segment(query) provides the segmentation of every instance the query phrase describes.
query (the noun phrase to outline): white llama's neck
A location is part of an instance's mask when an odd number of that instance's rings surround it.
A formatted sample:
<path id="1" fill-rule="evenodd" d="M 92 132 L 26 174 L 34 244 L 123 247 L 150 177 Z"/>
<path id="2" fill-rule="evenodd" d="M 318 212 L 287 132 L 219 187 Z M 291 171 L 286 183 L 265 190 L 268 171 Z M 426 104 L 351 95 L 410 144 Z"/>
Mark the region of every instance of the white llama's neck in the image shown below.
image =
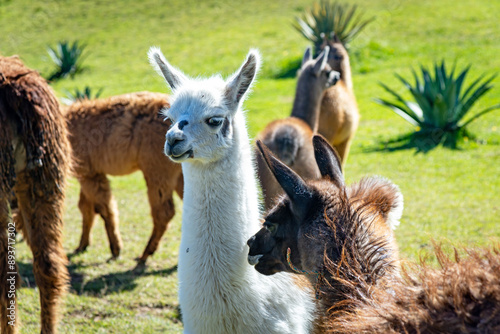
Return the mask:
<path id="1" fill-rule="evenodd" d="M 246 262 L 247 251 L 246 242 L 250 236 L 260 228 L 259 224 L 258 199 L 251 149 L 242 113 L 238 112 L 234 120 L 233 145 L 228 154 L 221 160 L 209 164 L 193 163 L 183 163 L 185 186 L 181 250 L 183 253 L 190 247 L 190 253 L 185 253 L 184 258 L 196 257 L 186 263 L 197 266 L 211 267 L 206 271 L 212 271 L 213 276 L 218 276 L 218 271 L 222 271 L 233 278 L 245 272 L 253 270 Z"/>

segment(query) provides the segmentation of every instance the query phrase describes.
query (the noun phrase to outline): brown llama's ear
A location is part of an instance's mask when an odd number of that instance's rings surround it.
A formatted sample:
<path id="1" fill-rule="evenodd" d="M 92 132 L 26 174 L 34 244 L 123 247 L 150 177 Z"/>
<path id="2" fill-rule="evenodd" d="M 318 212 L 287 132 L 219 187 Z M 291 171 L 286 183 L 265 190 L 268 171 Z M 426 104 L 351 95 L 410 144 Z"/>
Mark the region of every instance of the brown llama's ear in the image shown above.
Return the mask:
<path id="1" fill-rule="evenodd" d="M 314 74 L 318 77 L 320 76 L 327 63 L 329 51 L 330 51 L 330 46 L 326 46 L 317 58 L 314 67 Z"/>
<path id="2" fill-rule="evenodd" d="M 307 204 L 311 198 L 311 194 L 306 184 L 302 178 L 286 165 L 277 159 L 267 147 L 258 139 L 256 143 L 268 167 L 278 182 L 285 192 L 294 203 L 298 203 L 301 205 L 307 205 Z"/>
<path id="3" fill-rule="evenodd" d="M 344 177 L 342 173 L 341 162 L 337 152 L 335 150 L 323 137 L 319 135 L 315 135 L 313 138 L 314 153 L 318 167 L 323 178 L 329 178 L 336 186 L 340 188 L 344 186 Z"/>
<path id="4" fill-rule="evenodd" d="M 230 111 L 236 111 L 239 104 L 249 89 L 260 67 L 260 55 L 258 51 L 252 48 L 249 52 L 245 61 L 238 71 L 228 79 L 224 93 L 224 102 Z"/>
<path id="5" fill-rule="evenodd" d="M 187 77 L 179 70 L 170 65 L 164 56 L 159 48 L 155 47 L 151 47 L 148 53 L 149 60 L 151 64 L 159 74 L 163 76 L 172 90 L 174 91 L 184 84 L 183 83 L 187 81 Z"/>
<path id="6" fill-rule="evenodd" d="M 305 52 L 303 57 L 301 67 L 303 67 L 305 63 L 306 63 L 311 60 L 312 60 L 312 52 L 310 47 L 308 47 Z"/>
<path id="7" fill-rule="evenodd" d="M 333 33 L 332 36 L 331 41 L 334 43 L 339 43 L 343 44 L 342 43 L 340 39 L 337 34 Z"/>

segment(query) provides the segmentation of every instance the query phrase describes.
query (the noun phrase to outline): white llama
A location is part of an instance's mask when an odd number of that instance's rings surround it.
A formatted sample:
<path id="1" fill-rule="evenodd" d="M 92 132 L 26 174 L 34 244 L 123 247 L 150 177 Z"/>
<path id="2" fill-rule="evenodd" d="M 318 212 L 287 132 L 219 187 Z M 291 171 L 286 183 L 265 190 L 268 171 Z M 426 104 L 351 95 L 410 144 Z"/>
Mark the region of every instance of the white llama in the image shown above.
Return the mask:
<path id="1" fill-rule="evenodd" d="M 179 299 L 186 333 L 207 333 L 211 334 L 234 333 L 307 333 L 312 331 L 315 309 L 315 301 L 310 289 L 297 286 L 293 277 L 283 273 L 269 277 L 257 273 L 247 262 L 248 248 L 245 241 L 261 227 L 259 220 L 258 197 L 252 152 L 241 104 L 254 79 L 259 66 L 259 54 L 255 51 L 250 51 L 245 62 L 235 74 L 225 81 L 218 75 L 205 79 L 191 79 L 168 63 L 159 49 L 151 48 L 149 54 L 150 62 L 162 74 L 173 91 L 170 108 L 164 112 L 173 124 L 166 136 L 165 152 L 174 162 L 181 162 L 185 181 L 182 232 L 178 269 L 179 285 Z"/>

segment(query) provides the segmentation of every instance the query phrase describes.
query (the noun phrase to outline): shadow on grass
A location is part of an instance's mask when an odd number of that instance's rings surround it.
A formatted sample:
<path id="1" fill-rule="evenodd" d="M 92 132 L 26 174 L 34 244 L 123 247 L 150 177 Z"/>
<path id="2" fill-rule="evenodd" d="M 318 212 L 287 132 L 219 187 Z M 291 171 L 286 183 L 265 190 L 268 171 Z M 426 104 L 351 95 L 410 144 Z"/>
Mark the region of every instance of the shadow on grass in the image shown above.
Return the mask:
<path id="1" fill-rule="evenodd" d="M 427 153 L 440 145 L 453 150 L 461 150 L 458 145 L 462 142 L 464 138 L 475 140 L 477 139 L 475 137 L 466 131 L 462 130 L 462 133 L 452 132 L 446 132 L 440 129 L 436 129 L 429 131 L 421 131 L 402 135 L 394 139 L 379 142 L 379 144 L 375 146 L 367 148 L 363 151 L 366 153 L 381 152 L 391 152 L 403 150 L 410 150 L 414 149 L 416 153 Z"/>
<path id="2" fill-rule="evenodd" d="M 124 291 L 130 291 L 135 289 L 137 285 L 136 280 L 141 277 L 154 276 L 168 276 L 177 271 L 177 265 L 165 269 L 148 271 L 146 266 L 140 270 L 134 269 L 121 272 L 116 272 L 103 275 L 90 280 L 85 280 L 85 275 L 77 271 L 85 267 L 94 266 L 91 264 L 85 264 L 85 265 L 70 263 L 68 269 L 71 278 L 70 285 L 70 291 L 78 295 L 101 296 L 117 293 Z M 33 272 L 33 263 L 18 262 L 18 271 L 21 277 L 23 287 L 35 288 L 36 284 Z"/>
<path id="3" fill-rule="evenodd" d="M 272 78 L 277 79 L 284 79 L 295 78 L 297 77 L 297 73 L 301 66 L 302 60 L 302 58 L 286 58 L 279 64 L 279 68 L 272 72 Z"/>

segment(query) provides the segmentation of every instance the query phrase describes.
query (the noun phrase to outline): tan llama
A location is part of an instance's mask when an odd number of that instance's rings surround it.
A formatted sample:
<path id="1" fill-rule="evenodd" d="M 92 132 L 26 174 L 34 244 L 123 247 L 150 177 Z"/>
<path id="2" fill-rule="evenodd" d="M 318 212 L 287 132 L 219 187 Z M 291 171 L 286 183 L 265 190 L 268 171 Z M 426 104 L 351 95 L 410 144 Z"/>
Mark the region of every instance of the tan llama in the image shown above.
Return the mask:
<path id="1" fill-rule="evenodd" d="M 173 198 L 174 189 L 182 199 L 183 181 L 180 165 L 173 163 L 162 153 L 166 133 L 171 123 L 163 120 L 158 113 L 164 108 L 169 107 L 168 96 L 160 93 L 141 92 L 121 95 L 103 99 L 85 100 L 75 103 L 68 108 L 66 115 L 70 141 L 73 149 L 74 171 L 81 185 L 79 207 L 82 213 L 83 225 L 81 240 L 76 252 L 83 252 L 90 245 L 90 233 L 97 213 L 103 218 L 113 258 L 118 256 L 122 247 L 122 243 L 118 227 L 118 212 L 116 203 L 112 195 L 109 181 L 106 175 L 127 175 L 138 170 L 142 170 L 148 189 L 148 194 L 154 226 L 150 239 L 139 261 L 139 265 L 144 264 L 147 258 L 157 250 L 160 240 L 167 228 L 169 222 L 175 213 Z"/>
<path id="2" fill-rule="evenodd" d="M 312 144 L 312 137 L 317 128 L 321 100 L 325 91 L 339 80 L 339 73 L 331 70 L 327 62 L 330 47 L 326 46 L 324 50 L 316 59 L 312 59 L 310 47 L 305 51 L 299 76 L 291 116 L 284 119 L 276 120 L 267 125 L 257 136 L 277 157 L 305 179 L 314 179 L 320 177 L 319 171 L 314 160 L 314 154 Z M 282 192 L 281 188 L 260 156 L 256 154 L 257 158 L 259 179 L 262 187 L 266 209 L 270 208 L 276 199 Z"/>
<path id="3" fill-rule="evenodd" d="M 41 324 L 41 332 L 45 334 L 56 333 L 56 329 L 60 299 L 66 290 L 69 276 L 66 266 L 67 260 L 62 244 L 63 232 L 63 211 L 65 194 L 66 178 L 69 171 L 70 151 L 64 120 L 59 104 L 52 90 L 44 79 L 35 71 L 28 68 L 16 57 L 0 57 L 0 332 L 4 334 L 16 333 L 19 321 L 17 311 L 16 288 L 20 286 L 20 279 L 15 261 L 15 230 L 22 230 L 24 237 L 33 252 L 33 271 L 40 296 Z M 11 216 L 10 200 L 14 191 L 18 207 L 15 226 Z"/>
<path id="4" fill-rule="evenodd" d="M 274 157 L 268 149 L 259 142 L 259 147 L 267 164 L 286 194 L 266 215 L 263 228 L 248 241 L 249 249 L 248 261 L 259 272 L 265 275 L 273 275 L 280 272 L 304 273 L 316 290 L 322 306 L 323 314 L 328 318 L 332 305 L 345 301 L 344 292 L 352 288 L 350 280 L 355 280 L 354 285 L 360 280 L 366 281 L 367 286 L 385 286 L 384 282 L 394 276 L 398 276 L 398 249 L 392 230 L 397 225 L 402 214 L 403 202 L 402 196 L 397 187 L 387 180 L 375 177 L 363 179 L 360 183 L 345 187 L 339 159 L 333 148 L 321 136 L 315 136 L 313 140 L 315 158 L 322 177 L 318 180 L 304 180 L 291 169 Z M 331 280 L 328 270 L 330 264 L 337 269 L 354 268 L 362 274 L 337 280 Z"/>
<path id="5" fill-rule="evenodd" d="M 345 167 L 351 144 L 359 123 L 360 116 L 353 89 L 349 56 L 346 50 L 336 35 L 332 41 L 325 38 L 322 48 L 330 47 L 328 62 L 332 69 L 340 73 L 340 81 L 334 86 L 329 88 L 325 93 L 322 100 L 319 122 L 318 133 L 324 136 L 328 141 L 337 151 L 341 159 L 343 168 Z"/>

